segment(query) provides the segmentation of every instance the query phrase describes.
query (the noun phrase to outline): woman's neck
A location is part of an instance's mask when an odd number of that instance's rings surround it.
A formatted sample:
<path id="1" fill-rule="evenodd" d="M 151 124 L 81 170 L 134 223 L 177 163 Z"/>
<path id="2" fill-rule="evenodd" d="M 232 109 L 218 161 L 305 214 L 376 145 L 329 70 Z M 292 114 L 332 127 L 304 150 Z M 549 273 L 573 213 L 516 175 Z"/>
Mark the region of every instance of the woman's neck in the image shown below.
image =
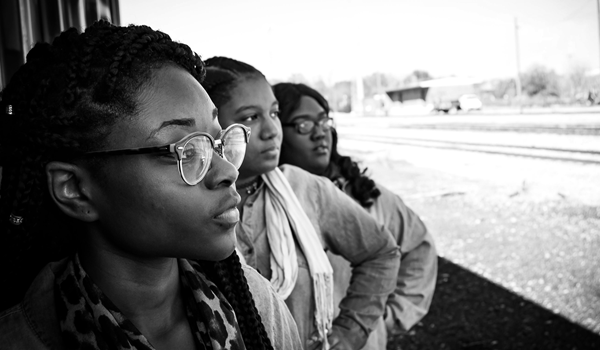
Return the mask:
<path id="1" fill-rule="evenodd" d="M 180 329 L 182 325 L 187 325 L 187 318 L 182 298 L 180 292 L 179 269 L 177 260 L 173 258 L 150 259 L 146 260 L 129 257 L 109 249 L 87 249 L 83 246 L 79 253 L 81 264 L 85 271 L 102 291 L 145 336 L 150 340 L 159 338 L 174 329 Z"/>
<path id="2" fill-rule="evenodd" d="M 239 179 L 236 182 L 236 189 L 242 199 L 238 205 L 238 209 L 243 218 L 243 208 L 245 203 L 248 198 L 255 193 L 262 182 L 262 178 L 260 176 L 248 177 L 250 178 Z"/>
<path id="3" fill-rule="evenodd" d="M 245 190 L 249 187 L 251 187 L 255 184 L 260 180 L 260 176 L 250 176 L 252 177 L 239 178 L 236 182 L 236 188 L 238 192 Z"/>

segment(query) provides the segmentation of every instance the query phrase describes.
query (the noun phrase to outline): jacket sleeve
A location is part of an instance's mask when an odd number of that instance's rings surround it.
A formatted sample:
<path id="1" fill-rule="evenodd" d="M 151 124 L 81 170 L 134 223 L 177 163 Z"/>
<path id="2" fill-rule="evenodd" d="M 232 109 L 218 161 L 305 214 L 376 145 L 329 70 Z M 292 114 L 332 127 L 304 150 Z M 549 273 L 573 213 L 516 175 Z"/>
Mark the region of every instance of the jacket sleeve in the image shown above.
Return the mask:
<path id="1" fill-rule="evenodd" d="M 380 184 L 376 184 L 381 194 L 367 210 L 377 221 L 386 225 L 400 248 L 402 257 L 397 280 L 395 292 L 389 296 L 386 307 L 385 322 L 388 334 L 393 334 L 408 330 L 421 320 L 429 310 L 436 285 L 438 260 L 437 253 L 432 235 L 418 215 L 405 204 L 399 196 Z M 343 189 L 348 196 L 352 196 L 348 186 Z"/>
<path id="2" fill-rule="evenodd" d="M 394 208 L 398 219 L 388 219 L 388 223 L 396 225 L 396 228 L 390 226 L 390 230 L 400 230 L 396 235 L 398 239 L 398 243 L 401 247 L 402 258 L 397 280 L 395 292 L 388 299 L 385 318 L 386 326 L 390 334 L 408 330 L 423 318 L 428 312 L 435 289 L 437 274 L 437 254 L 432 235 L 417 214 L 404 204 L 397 195 L 392 194 L 394 203 L 388 203 L 384 200 L 383 207 Z M 382 196 L 386 194 L 386 190 L 382 188 Z"/>
<path id="3" fill-rule="evenodd" d="M 43 350 L 51 348 L 44 344 L 37 333 L 31 328 L 31 324 L 28 321 L 23 310 L 22 304 L 19 305 L 0 313 L 0 349 L 13 350 L 26 349 L 39 350 Z"/>
<path id="4" fill-rule="evenodd" d="M 375 327 L 379 317 L 384 315 L 386 299 L 394 291 L 400 260 L 400 254 L 396 243 L 391 234 L 362 208 L 326 178 L 302 173 L 286 177 L 294 179 L 292 186 L 309 217 L 320 234 L 325 247 L 335 254 L 344 257 L 353 267 L 350 285 L 345 296 L 339 304 L 340 313 L 334 321 L 334 327 L 340 327 L 344 335 L 352 337 L 351 341 L 358 349 L 366 342 L 368 335 Z M 293 169 L 286 169 L 288 173 Z"/>
<path id="5" fill-rule="evenodd" d="M 262 322 L 270 339 L 274 349 L 283 349 L 302 350 L 302 347 L 296 324 L 283 300 L 277 294 L 269 282 L 250 266 L 242 265 L 245 275 L 257 309 L 261 317 Z"/>

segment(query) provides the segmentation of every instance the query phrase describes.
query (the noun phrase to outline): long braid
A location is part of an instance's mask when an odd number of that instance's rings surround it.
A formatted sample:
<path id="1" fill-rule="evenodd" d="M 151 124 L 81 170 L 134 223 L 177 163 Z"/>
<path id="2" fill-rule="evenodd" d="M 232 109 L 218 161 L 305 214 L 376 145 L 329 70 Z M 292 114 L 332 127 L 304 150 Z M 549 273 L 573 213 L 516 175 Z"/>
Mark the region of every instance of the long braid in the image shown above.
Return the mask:
<path id="1" fill-rule="evenodd" d="M 244 338 L 251 340 L 245 344 L 248 349 L 273 349 L 272 345 L 256 308 L 253 297 L 247 286 L 247 281 L 242 270 L 239 258 L 235 250 L 232 255 L 226 259 L 219 262 L 201 262 L 204 271 L 217 286 L 230 303 L 235 311 L 239 326 Z"/>
<path id="2" fill-rule="evenodd" d="M 0 108 L 0 163 L 3 173 L 0 189 L 0 285 L 4 286 L 0 300 L 0 311 L 18 302 L 37 273 L 46 263 L 66 256 L 74 250 L 72 233 L 75 222 L 60 211 L 50 198 L 46 182 L 45 165 L 52 160 L 62 160 L 74 151 L 83 152 L 101 148 L 114 123 L 137 113 L 136 92 L 151 79 L 152 70 L 168 65 L 176 65 L 188 71 L 198 82 L 202 82 L 205 72 L 203 60 L 186 45 L 174 42 L 165 34 L 144 26 L 117 27 L 101 20 L 80 34 L 74 29 L 66 30 L 50 44 L 38 43 L 28 54 L 27 63 L 18 70 L 2 93 Z M 219 279 L 219 287 L 226 291 L 241 321 L 241 327 L 245 344 L 261 344 L 247 348 L 272 349 L 246 283 L 239 261 L 231 262 L 217 264 L 227 271 Z M 15 225 L 14 218 L 19 218 L 23 221 Z"/>
<path id="3" fill-rule="evenodd" d="M 363 207 L 368 208 L 373 204 L 373 200 L 379 196 L 381 192 L 377 188 L 375 182 L 366 175 L 367 168 L 361 170 L 356 162 L 350 157 L 340 155 L 337 150 L 337 143 L 338 139 L 336 130 L 332 127 L 332 150 L 329 165 L 324 175 L 337 184 L 336 179 L 341 175 L 348 183 L 352 197 L 358 201 Z M 327 100 L 316 90 L 304 84 L 288 83 L 280 83 L 273 86 L 274 93 L 279 103 L 280 111 L 280 118 L 283 120 L 288 120 L 289 116 L 299 107 L 301 98 L 305 96 L 313 98 L 323 109 L 329 113 L 330 109 Z"/>
<path id="4" fill-rule="evenodd" d="M 14 288 L 7 288 L 7 298 L 2 298 L 2 308 L 15 302 L 23 293 L 33 276 L 53 254 L 50 235 L 40 234 L 38 228 L 41 216 L 46 214 L 42 209 L 47 203 L 42 159 L 45 147 L 32 151 L 28 144 L 40 144 L 46 137 L 46 122 L 48 114 L 44 104 L 44 95 L 50 90 L 49 79 L 54 58 L 48 44 L 39 44 L 28 55 L 28 67 L 23 67 L 3 92 L 3 110 L 11 101 L 12 115 L 3 115 L 2 140 L 2 150 L 3 174 L 0 211 L 2 215 L 1 226 L 3 230 L 1 249 L 2 268 L 18 265 L 22 270 L 10 268 L 2 272 L 2 285 L 10 285 Z M 10 225 L 6 219 L 10 214 L 26 218 L 20 226 Z M 23 116 L 40 116 L 35 121 Z M 31 254 L 39 259 L 30 259 Z"/>
<path id="5" fill-rule="evenodd" d="M 240 326 L 242 333 L 254 334 L 252 338 L 255 342 L 253 348 L 262 349 L 273 349 L 259 317 L 251 318 L 247 316 L 254 314 L 258 315 L 250 292 L 245 288 L 240 288 L 247 283 L 240 266 L 239 258 L 235 252 L 231 257 L 215 266 L 222 283 L 225 296 L 230 300 L 237 314 L 241 316 Z M 214 57 L 205 61 L 207 73 L 202 85 L 218 108 L 231 99 L 230 92 L 237 84 L 245 79 L 258 78 L 266 79 L 262 73 L 251 65 L 226 57 Z M 256 336 L 260 336 L 261 342 Z"/>

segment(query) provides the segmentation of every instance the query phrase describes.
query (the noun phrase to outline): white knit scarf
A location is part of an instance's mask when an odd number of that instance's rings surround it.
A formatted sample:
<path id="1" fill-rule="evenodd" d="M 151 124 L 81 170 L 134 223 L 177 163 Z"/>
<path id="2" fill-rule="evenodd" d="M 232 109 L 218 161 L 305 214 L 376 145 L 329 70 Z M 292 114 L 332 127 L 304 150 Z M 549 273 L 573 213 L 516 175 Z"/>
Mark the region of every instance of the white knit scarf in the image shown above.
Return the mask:
<path id="1" fill-rule="evenodd" d="M 317 330 L 324 349 L 328 349 L 327 333 L 331 330 L 334 309 L 333 300 L 333 270 L 317 234 L 308 217 L 302 208 L 286 177 L 278 167 L 262 176 L 266 186 L 265 193 L 266 227 L 269 244 L 271 251 L 270 261 L 272 273 L 271 282 L 278 293 L 284 300 L 290 295 L 295 285 L 298 274 L 298 266 L 294 238 L 294 234 L 307 260 L 313 283 L 315 304 L 315 321 Z"/>

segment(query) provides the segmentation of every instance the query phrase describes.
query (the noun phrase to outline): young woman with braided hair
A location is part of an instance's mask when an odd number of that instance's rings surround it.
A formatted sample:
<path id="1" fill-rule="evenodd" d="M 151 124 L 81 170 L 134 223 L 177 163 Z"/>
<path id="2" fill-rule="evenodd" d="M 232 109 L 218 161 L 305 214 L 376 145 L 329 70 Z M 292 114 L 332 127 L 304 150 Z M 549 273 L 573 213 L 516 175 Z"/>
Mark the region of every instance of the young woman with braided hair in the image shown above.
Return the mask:
<path id="1" fill-rule="evenodd" d="M 425 316 L 429 309 L 435 288 L 437 272 L 437 255 L 433 238 L 420 218 L 403 202 L 399 196 L 369 178 L 350 157 L 340 155 L 337 150 L 337 134 L 333 126 L 333 119 L 329 117 L 329 106 L 325 98 L 317 91 L 303 84 L 280 83 L 272 87 L 281 111 L 279 116 L 283 127 L 283 139 L 280 163 L 296 165 L 314 174 L 327 177 L 387 227 L 394 237 L 402 253 L 402 258 L 395 291 L 387 300 L 385 316 L 376 331 L 372 332 L 367 345 L 364 349 L 385 349 L 388 333 L 396 333 L 408 330 Z M 343 297 L 350 282 L 351 268 L 348 262 L 334 255 L 329 256 L 334 271 L 336 297 Z"/>
<path id="2" fill-rule="evenodd" d="M 232 125 L 223 131 L 218 123 L 215 107 L 200 84 L 206 72 L 202 61 L 188 46 L 172 41 L 168 35 L 145 26 L 120 27 L 99 21 L 80 34 L 75 28 L 65 31 L 50 44 L 37 44 L 2 93 L 0 124 L 0 164 L 3 169 L 0 204 L 0 284 L 2 288 L 1 309 L 18 304 L 0 313 L 0 349 L 301 349 L 298 333 L 287 307 L 264 278 L 251 268 L 241 265 L 235 250 L 235 227 L 240 217 L 236 206 L 240 199 L 234 186 L 250 133 L 243 125 Z"/>
<path id="3" fill-rule="evenodd" d="M 272 283 L 276 290 L 285 300 L 297 324 L 301 339 L 306 349 L 359 349 L 366 341 L 369 333 L 383 313 L 387 297 L 394 289 L 399 260 L 398 249 L 390 234 L 358 205 L 326 179 L 309 173 L 294 166 L 278 166 L 281 141 L 281 125 L 278 118 L 278 104 L 265 77 L 252 66 L 229 58 L 217 57 L 206 60 L 207 76 L 202 84 L 211 98 L 219 109 L 219 120 L 223 128 L 239 122 L 252 130 L 246 157 L 242 164 L 236 185 L 242 199 L 238 207 L 241 214 L 240 224 L 236 228 L 238 248 L 249 265 L 256 268 Z M 341 312 L 334 320 L 333 280 L 332 271 L 325 250 L 342 256 L 353 264 L 352 285 L 339 305 Z"/>

